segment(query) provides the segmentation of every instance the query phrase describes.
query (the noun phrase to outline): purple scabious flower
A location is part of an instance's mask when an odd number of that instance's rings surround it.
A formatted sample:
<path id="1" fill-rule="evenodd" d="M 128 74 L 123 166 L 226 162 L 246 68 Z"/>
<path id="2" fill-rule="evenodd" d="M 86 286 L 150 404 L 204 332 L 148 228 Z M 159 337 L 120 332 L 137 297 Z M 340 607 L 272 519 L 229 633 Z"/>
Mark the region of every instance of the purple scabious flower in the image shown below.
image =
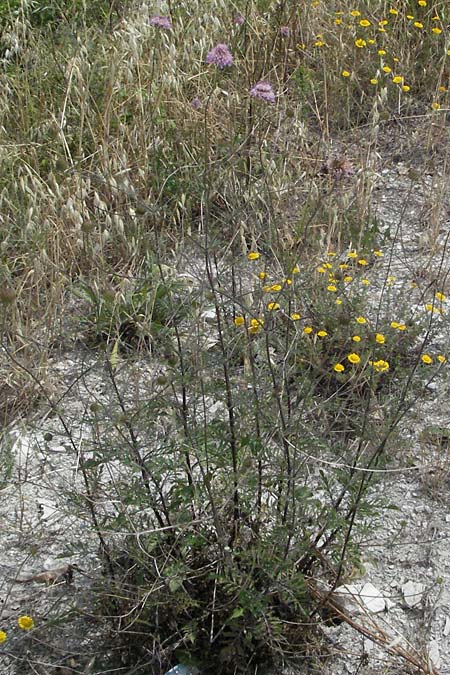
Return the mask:
<path id="1" fill-rule="evenodd" d="M 164 29 L 169 30 L 172 28 L 172 23 L 170 18 L 166 16 L 156 15 L 151 17 L 149 21 L 150 25 L 156 26 L 156 27 Z"/>
<path id="2" fill-rule="evenodd" d="M 290 35 L 290 27 L 288 26 L 281 26 L 280 29 L 280 33 L 282 37 L 289 37 Z"/>
<path id="3" fill-rule="evenodd" d="M 220 43 L 208 52 L 206 59 L 206 63 L 215 65 L 221 69 L 232 66 L 233 62 L 233 57 L 226 44 Z"/>
<path id="4" fill-rule="evenodd" d="M 195 96 L 191 101 L 190 103 L 191 107 L 195 110 L 199 110 L 202 106 L 202 103 L 199 97 L 197 96 Z"/>
<path id="5" fill-rule="evenodd" d="M 250 91 L 250 95 L 255 98 L 260 99 L 273 104 L 275 103 L 275 94 L 272 87 L 270 83 L 266 81 L 260 81 L 252 87 Z"/>
<path id="6" fill-rule="evenodd" d="M 235 15 L 234 19 L 234 23 L 237 25 L 241 25 L 244 23 L 245 19 L 243 15 L 239 13 Z"/>

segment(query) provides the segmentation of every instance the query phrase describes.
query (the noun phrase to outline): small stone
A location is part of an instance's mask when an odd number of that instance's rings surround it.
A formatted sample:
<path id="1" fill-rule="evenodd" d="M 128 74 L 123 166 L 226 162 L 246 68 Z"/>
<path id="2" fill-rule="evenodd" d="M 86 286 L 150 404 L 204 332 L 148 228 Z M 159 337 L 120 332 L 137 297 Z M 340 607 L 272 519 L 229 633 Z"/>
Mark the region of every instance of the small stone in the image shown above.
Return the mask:
<path id="1" fill-rule="evenodd" d="M 424 591 L 425 591 L 425 585 L 419 582 L 407 581 L 401 588 L 406 605 L 410 608 L 415 608 L 421 603 Z"/>
<path id="2" fill-rule="evenodd" d="M 450 633 L 450 617 L 446 617 L 443 632 L 444 636 L 447 637 Z"/>
<path id="3" fill-rule="evenodd" d="M 441 665 L 441 659 L 439 649 L 439 644 L 437 640 L 433 640 L 429 643 L 428 650 L 428 656 L 429 660 L 434 667 L 435 668 L 439 668 Z"/>

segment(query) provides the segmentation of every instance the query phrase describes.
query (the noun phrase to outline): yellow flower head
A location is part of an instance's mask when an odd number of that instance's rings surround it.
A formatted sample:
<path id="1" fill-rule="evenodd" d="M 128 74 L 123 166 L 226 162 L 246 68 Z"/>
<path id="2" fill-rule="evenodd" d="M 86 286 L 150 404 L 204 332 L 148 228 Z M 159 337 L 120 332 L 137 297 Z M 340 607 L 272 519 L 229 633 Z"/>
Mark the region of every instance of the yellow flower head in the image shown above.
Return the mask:
<path id="1" fill-rule="evenodd" d="M 361 280 L 361 283 L 366 286 L 370 285 L 370 280 L 365 278 Z"/>
<path id="2" fill-rule="evenodd" d="M 382 67 L 382 69 L 385 73 L 389 74 L 390 73 L 392 69 L 388 66 L 386 65 Z"/>
<path id="3" fill-rule="evenodd" d="M 329 334 L 324 330 L 321 330 L 317 332 L 317 336 L 320 337 L 325 337 Z"/>
<path id="4" fill-rule="evenodd" d="M 410 86 L 405 84 L 402 86 L 402 90 L 406 93 L 410 91 Z"/>
<path id="5" fill-rule="evenodd" d="M 359 17 L 361 14 L 359 10 L 352 10 L 351 12 L 350 10 L 350 15 L 354 17 Z"/>
<path id="6" fill-rule="evenodd" d="M 331 284 L 327 286 L 327 290 L 330 292 L 337 292 L 337 287 L 335 285 Z"/>
<path id="7" fill-rule="evenodd" d="M 434 34 L 440 34 L 442 33 L 442 29 L 438 27 L 434 27 L 431 29 Z"/>
<path id="8" fill-rule="evenodd" d="M 388 370 L 389 370 L 389 363 L 386 361 L 381 359 L 379 360 L 374 362 L 370 362 L 370 364 L 374 367 L 377 372 L 384 372 Z"/>
<path id="9" fill-rule="evenodd" d="M 346 283 L 348 283 L 352 281 L 353 277 L 351 275 L 347 275 L 343 277 L 343 281 Z"/>
<path id="10" fill-rule="evenodd" d="M 336 363 L 333 368 L 335 372 L 337 372 L 339 373 L 344 371 L 345 369 L 344 365 L 340 363 Z"/>
<path id="11" fill-rule="evenodd" d="M 400 84 L 402 83 L 404 78 L 401 76 L 394 76 L 392 81 L 393 81 L 394 84 Z"/>
<path id="12" fill-rule="evenodd" d="M 378 79 L 376 78 L 371 78 L 370 82 L 373 86 L 374 85 L 378 84 Z"/>
<path id="13" fill-rule="evenodd" d="M 361 27 L 367 27 L 371 25 L 371 23 L 370 21 L 366 19 L 361 19 L 359 23 Z"/>
<path id="14" fill-rule="evenodd" d="M 0 644 L 4 642 L 7 638 L 7 635 L 5 631 L 1 630 L 0 631 Z"/>
<path id="15" fill-rule="evenodd" d="M 383 257 L 383 252 L 380 250 L 374 250 L 373 253 L 376 257 Z"/>
<path id="16" fill-rule="evenodd" d="M 422 354 L 421 357 L 422 362 L 427 365 L 432 364 L 433 361 L 431 357 L 427 354 Z"/>
<path id="17" fill-rule="evenodd" d="M 359 316 L 356 318 L 356 322 L 362 325 L 366 324 L 367 322 L 366 318 L 362 317 L 363 316 Z"/>
<path id="18" fill-rule="evenodd" d="M 355 353 L 350 353 L 347 357 L 348 361 L 353 364 L 358 364 L 360 361 L 361 360 L 359 355 Z"/>
<path id="19" fill-rule="evenodd" d="M 357 343 L 361 341 L 361 337 L 359 335 L 356 335 L 352 336 L 352 341 L 357 342 Z"/>
<path id="20" fill-rule="evenodd" d="M 271 291 L 277 292 L 281 291 L 282 287 L 280 284 L 275 284 L 271 286 Z"/>
<path id="21" fill-rule="evenodd" d="M 308 335 L 312 333 L 313 329 L 311 326 L 305 326 L 304 330 L 303 328 L 303 333 Z"/>
<path id="22" fill-rule="evenodd" d="M 437 356 L 437 360 L 441 363 L 445 363 L 447 362 L 447 358 L 444 355 L 440 354 Z"/>
<path id="23" fill-rule="evenodd" d="M 358 38 L 355 42 L 355 46 L 359 48 L 364 48 L 366 45 L 367 44 L 365 40 L 361 38 Z"/>
<path id="24" fill-rule="evenodd" d="M 341 74 L 343 78 L 344 77 L 346 78 L 350 77 L 351 74 L 350 71 L 344 69 Z"/>
<path id="25" fill-rule="evenodd" d="M 298 265 L 295 265 L 292 269 L 291 273 L 294 274 L 298 274 L 300 271 L 300 269 Z"/>
<path id="26" fill-rule="evenodd" d="M 298 321 L 301 317 L 301 315 L 297 313 L 291 313 L 291 315 L 290 316 L 293 321 Z"/>
<path id="27" fill-rule="evenodd" d="M 247 256 L 248 260 L 252 261 L 254 260 L 258 260 L 260 257 L 260 253 L 256 252 L 249 252 Z"/>
<path id="28" fill-rule="evenodd" d="M 350 251 L 347 255 L 348 258 L 353 259 L 357 258 L 358 256 L 357 252 L 355 251 Z"/>
<path id="29" fill-rule="evenodd" d="M 385 342 L 385 337 L 384 335 L 380 333 L 376 333 L 375 338 L 376 342 L 379 344 L 384 344 Z"/>
<path id="30" fill-rule="evenodd" d="M 436 299 L 442 302 L 446 300 L 446 296 L 442 293 L 440 292 L 436 292 L 435 295 Z"/>
<path id="31" fill-rule="evenodd" d="M 25 615 L 18 617 L 18 626 L 23 630 L 31 630 L 34 626 L 34 621 L 32 617 Z"/>
<path id="32" fill-rule="evenodd" d="M 394 8 L 390 8 L 389 11 L 390 14 L 393 15 L 398 15 L 398 10 Z"/>
<path id="33" fill-rule="evenodd" d="M 273 302 L 269 303 L 268 302 L 267 309 L 270 311 L 274 311 L 279 309 L 280 307 L 279 303 Z"/>
<path id="34" fill-rule="evenodd" d="M 234 324 L 239 327 L 245 324 L 245 318 L 242 316 L 236 316 L 234 319 Z"/>
<path id="35" fill-rule="evenodd" d="M 366 259 L 362 258 L 358 260 L 358 264 L 362 266 L 366 266 L 368 265 L 368 261 Z"/>

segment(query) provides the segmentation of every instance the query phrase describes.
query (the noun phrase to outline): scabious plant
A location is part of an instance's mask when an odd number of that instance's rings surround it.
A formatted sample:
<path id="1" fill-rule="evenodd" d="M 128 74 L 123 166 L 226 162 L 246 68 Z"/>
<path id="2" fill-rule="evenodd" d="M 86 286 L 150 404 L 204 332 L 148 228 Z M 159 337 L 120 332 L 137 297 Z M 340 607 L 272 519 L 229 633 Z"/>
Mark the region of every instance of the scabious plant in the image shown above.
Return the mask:
<path id="1" fill-rule="evenodd" d="M 209 51 L 206 57 L 206 63 L 215 65 L 219 68 L 222 69 L 233 66 L 233 57 L 227 45 L 223 43 L 219 43 L 213 48 Z"/>
<path id="2" fill-rule="evenodd" d="M 254 98 L 262 100 L 269 103 L 274 104 L 275 102 L 275 94 L 273 90 L 272 86 L 269 82 L 265 81 L 258 81 L 250 90 L 250 95 Z"/>
<path id="3" fill-rule="evenodd" d="M 171 30 L 172 24 L 170 17 L 166 16 L 158 15 L 153 15 L 149 20 L 149 24 L 158 28 L 167 30 Z"/>

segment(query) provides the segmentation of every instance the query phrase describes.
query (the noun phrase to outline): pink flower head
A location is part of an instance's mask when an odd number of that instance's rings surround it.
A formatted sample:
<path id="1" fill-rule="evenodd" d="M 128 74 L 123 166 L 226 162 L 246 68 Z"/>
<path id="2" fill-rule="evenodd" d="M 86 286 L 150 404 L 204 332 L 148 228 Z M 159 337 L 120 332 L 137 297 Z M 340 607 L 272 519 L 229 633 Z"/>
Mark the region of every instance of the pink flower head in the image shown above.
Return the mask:
<path id="1" fill-rule="evenodd" d="M 202 103 L 199 97 L 197 96 L 193 98 L 190 103 L 191 107 L 195 110 L 199 110 L 202 106 Z"/>
<path id="2" fill-rule="evenodd" d="M 245 19 L 243 15 L 239 13 L 235 15 L 234 19 L 234 23 L 237 25 L 241 25 L 244 23 Z"/>
<path id="3" fill-rule="evenodd" d="M 232 66 L 233 62 L 233 57 L 227 45 L 220 43 L 208 52 L 206 59 L 206 63 L 213 64 L 222 69 L 226 67 Z"/>
<path id="4" fill-rule="evenodd" d="M 156 27 L 164 29 L 169 30 L 172 28 L 172 23 L 170 18 L 166 16 L 156 15 L 151 17 L 149 21 L 150 25 L 156 26 Z"/>
<path id="5" fill-rule="evenodd" d="M 257 98 L 273 104 L 275 103 L 275 94 L 272 87 L 270 83 L 266 81 L 260 81 L 254 85 L 250 91 L 250 95 L 255 98 Z"/>
<path id="6" fill-rule="evenodd" d="M 288 26 L 281 26 L 280 29 L 280 33 L 282 37 L 289 37 L 290 35 L 290 27 Z"/>

